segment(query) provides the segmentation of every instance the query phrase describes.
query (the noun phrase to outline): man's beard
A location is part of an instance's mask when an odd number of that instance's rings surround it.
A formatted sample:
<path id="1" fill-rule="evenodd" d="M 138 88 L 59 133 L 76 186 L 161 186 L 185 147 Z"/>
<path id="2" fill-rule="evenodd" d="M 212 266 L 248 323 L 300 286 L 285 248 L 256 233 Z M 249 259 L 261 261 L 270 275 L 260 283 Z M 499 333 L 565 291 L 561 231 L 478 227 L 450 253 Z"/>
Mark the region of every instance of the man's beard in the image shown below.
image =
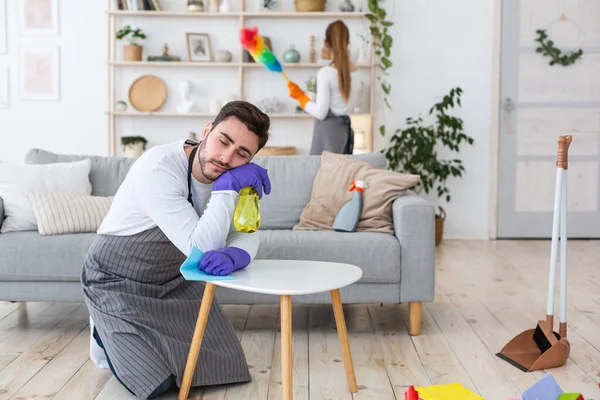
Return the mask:
<path id="1" fill-rule="evenodd" d="M 227 169 L 230 169 L 228 165 L 224 164 L 218 160 L 212 159 L 207 160 L 204 154 L 205 152 L 206 142 L 202 141 L 199 146 L 199 164 L 203 175 L 209 180 L 214 181 L 225 171 L 218 173 L 211 173 L 206 166 L 212 163 Z"/>

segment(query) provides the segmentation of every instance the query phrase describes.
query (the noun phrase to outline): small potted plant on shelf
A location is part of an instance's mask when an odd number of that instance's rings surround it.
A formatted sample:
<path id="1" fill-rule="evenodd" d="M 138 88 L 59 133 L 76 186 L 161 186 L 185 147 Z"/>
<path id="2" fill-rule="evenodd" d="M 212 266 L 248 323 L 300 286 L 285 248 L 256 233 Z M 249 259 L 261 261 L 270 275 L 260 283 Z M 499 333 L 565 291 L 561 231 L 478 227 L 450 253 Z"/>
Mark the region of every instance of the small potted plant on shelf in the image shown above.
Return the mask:
<path id="1" fill-rule="evenodd" d="M 431 107 L 429 115 L 435 114 L 435 124 L 425 126 L 421 117 L 414 119 L 409 117 L 406 121 L 407 125 L 406 129 L 397 129 L 390 140 L 390 147 L 383 150 L 388 161 L 388 166 L 391 170 L 420 175 L 421 179 L 416 188 L 416 193 L 436 191 L 438 198 L 443 198 L 447 203 L 452 199 L 446 182 L 449 177 L 461 177 L 465 170 L 461 160 L 452 155 L 449 159 L 443 159 L 437 151 L 441 150 L 440 146 L 447 147 L 449 151 L 459 152 L 461 143 L 465 142 L 472 146 L 475 140 L 464 133 L 462 119 L 446 113 L 456 105 L 460 106 L 460 96 L 463 90 L 458 87 L 451 90 L 449 94 L 444 96 L 442 100 Z M 443 224 L 446 217 L 445 209 L 438 205 L 439 210 L 435 219 L 435 244 L 439 246 L 443 233 Z"/>
<path id="2" fill-rule="evenodd" d="M 311 76 L 306 82 L 306 93 L 308 97 L 312 100 L 316 100 L 316 78 L 315 76 Z"/>
<path id="3" fill-rule="evenodd" d="M 120 40 L 127 38 L 129 45 L 124 45 L 124 61 L 142 61 L 142 56 L 143 46 L 139 45 L 136 41 L 146 39 L 146 36 L 139 27 L 135 30 L 130 27 L 130 25 L 126 25 L 116 33 L 116 38 Z"/>
<path id="4" fill-rule="evenodd" d="M 125 158 L 139 158 L 143 153 L 146 149 L 147 140 L 141 136 L 122 136 L 121 139 L 121 143 L 123 147 Z"/>

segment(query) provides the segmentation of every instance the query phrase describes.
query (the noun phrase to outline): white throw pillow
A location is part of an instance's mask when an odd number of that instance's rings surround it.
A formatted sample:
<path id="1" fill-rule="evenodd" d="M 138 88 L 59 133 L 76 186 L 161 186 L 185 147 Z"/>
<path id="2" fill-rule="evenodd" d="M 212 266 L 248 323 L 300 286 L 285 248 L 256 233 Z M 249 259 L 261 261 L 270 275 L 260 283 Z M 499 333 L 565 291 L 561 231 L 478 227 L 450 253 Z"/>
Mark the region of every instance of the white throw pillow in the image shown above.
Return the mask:
<path id="1" fill-rule="evenodd" d="M 6 218 L 3 223 L 0 232 L 22 231 L 37 230 L 37 223 L 32 205 L 28 198 L 29 193 L 48 191 L 90 195 L 92 189 L 89 177 L 91 162 L 88 158 L 80 161 L 72 162 L 44 164 L 17 164 L 5 162 L 0 162 L 0 195 L 3 199 Z"/>
<path id="2" fill-rule="evenodd" d="M 109 196 L 105 197 L 56 192 L 31 192 L 28 197 L 32 204 L 36 218 L 38 227 L 38 231 L 42 236 L 67 234 L 96 232 L 109 210 L 114 196 Z"/>

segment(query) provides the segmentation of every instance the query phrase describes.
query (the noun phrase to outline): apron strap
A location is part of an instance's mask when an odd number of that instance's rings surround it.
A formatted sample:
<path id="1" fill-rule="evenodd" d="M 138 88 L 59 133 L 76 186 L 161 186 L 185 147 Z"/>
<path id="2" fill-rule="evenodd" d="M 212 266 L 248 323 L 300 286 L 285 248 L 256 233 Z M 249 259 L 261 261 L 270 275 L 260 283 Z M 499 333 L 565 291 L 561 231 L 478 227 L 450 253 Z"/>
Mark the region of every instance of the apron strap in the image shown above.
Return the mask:
<path id="1" fill-rule="evenodd" d="M 188 200 L 193 207 L 194 205 L 192 198 L 191 182 L 192 170 L 194 159 L 199 146 L 198 144 L 192 151 L 189 158 L 188 163 L 187 182 L 188 180 Z"/>

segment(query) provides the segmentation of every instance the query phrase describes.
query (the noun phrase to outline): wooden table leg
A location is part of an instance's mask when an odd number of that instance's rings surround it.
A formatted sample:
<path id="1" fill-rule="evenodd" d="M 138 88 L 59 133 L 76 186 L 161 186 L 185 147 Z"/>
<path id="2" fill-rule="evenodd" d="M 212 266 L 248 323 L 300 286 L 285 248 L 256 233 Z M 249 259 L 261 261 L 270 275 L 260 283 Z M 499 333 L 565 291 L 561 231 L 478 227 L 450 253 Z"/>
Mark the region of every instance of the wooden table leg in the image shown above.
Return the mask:
<path id="1" fill-rule="evenodd" d="M 282 386 L 282 400 L 290 400 L 293 398 L 292 353 L 292 303 L 291 296 L 287 295 L 280 296 L 281 332 L 281 364 Z"/>
<path id="2" fill-rule="evenodd" d="M 198 317 L 193 336 L 186 364 L 181 386 L 178 397 L 178 400 L 187 400 L 198 357 L 210 310 L 216 287 L 213 283 L 206 282 L 204 292 Z"/>
<path id="3" fill-rule="evenodd" d="M 350 392 L 355 393 L 357 392 L 357 387 L 355 374 L 352 360 L 347 331 L 342 305 L 339 289 L 330 291 L 338 334 L 342 350 L 345 369 Z"/>

